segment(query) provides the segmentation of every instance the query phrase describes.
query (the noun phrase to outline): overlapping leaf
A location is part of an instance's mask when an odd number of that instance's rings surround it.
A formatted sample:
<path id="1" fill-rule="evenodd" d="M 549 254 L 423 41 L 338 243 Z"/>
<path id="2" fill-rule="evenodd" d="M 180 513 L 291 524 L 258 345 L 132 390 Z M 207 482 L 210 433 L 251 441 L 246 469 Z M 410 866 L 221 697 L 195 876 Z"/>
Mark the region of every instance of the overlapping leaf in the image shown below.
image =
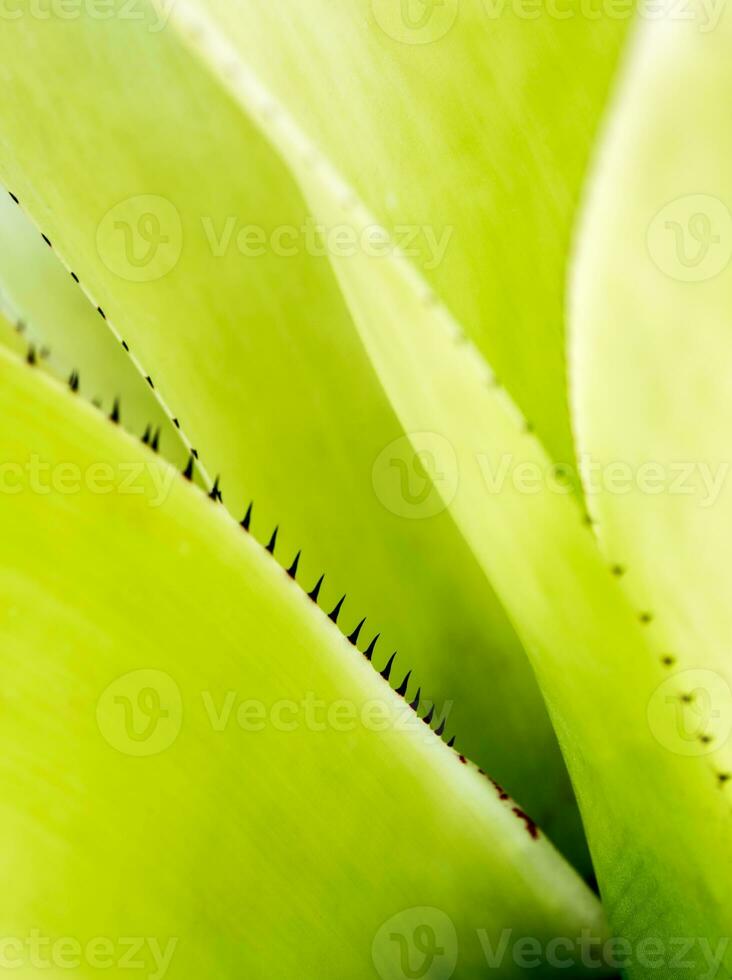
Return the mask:
<path id="1" fill-rule="evenodd" d="M 461 748 L 504 782 L 565 850 L 586 867 L 582 834 L 572 792 L 545 712 L 519 642 L 430 482 L 436 476 L 452 486 L 457 476 L 449 445 L 426 434 L 418 460 L 365 358 L 326 258 L 301 240 L 295 254 L 282 254 L 282 230 L 306 228 L 314 223 L 286 168 L 228 97 L 150 11 L 147 23 L 87 18 L 71 21 L 20 19 L 9 24 L 0 41 L 9 84 L 0 114 L 4 143 L 0 168 L 10 190 L 18 196 L 44 232 L 128 348 L 196 450 L 212 481 L 220 473 L 225 505 L 240 519 L 254 497 L 254 531 L 265 541 L 279 523 L 277 553 L 287 565 L 302 548 L 299 576 L 309 589 L 325 571 L 322 601 L 332 607 L 348 591 L 341 618 L 351 628 L 368 615 L 361 639 L 383 632 L 376 658 L 381 667 L 397 647 L 404 672 L 411 667 L 424 695 L 446 711 Z M 64 105 L 48 102 L 60 78 L 64 80 Z M 104 322 L 96 313 L 86 327 L 103 329 Z M 267 247 L 251 244 L 263 235 Z"/>
<path id="2" fill-rule="evenodd" d="M 705 942 L 721 959 L 730 955 L 724 943 L 728 929 L 726 868 L 730 860 L 729 803 L 704 766 L 690 766 L 666 746 L 676 721 L 666 716 L 658 728 L 649 724 L 648 711 L 663 675 L 645 611 L 632 607 L 603 559 L 577 501 L 551 468 L 552 462 L 449 313 L 399 252 L 384 258 L 365 255 L 333 257 L 333 263 L 366 345 L 406 429 L 428 428 L 450 439 L 463 476 L 450 509 L 504 602 L 532 656 L 575 780 L 604 893 L 616 928 L 634 944 L 651 935 L 667 947 L 681 936 L 692 937 L 694 970 L 705 969 Z M 173 19 L 175 26 L 287 160 L 318 216 L 328 224 L 348 223 L 357 234 L 375 220 L 348 182 L 317 149 L 286 105 L 273 99 L 207 6 L 193 2 L 177 6 Z M 506 459 L 535 475 L 533 490 L 513 480 L 488 493 L 482 477 Z M 655 967 L 636 956 L 628 967 L 632 976 L 651 976 Z M 684 803 L 669 812 L 670 794 L 677 793 Z"/>
<path id="3" fill-rule="evenodd" d="M 400 934 L 410 943 L 413 929 L 433 929 L 435 968 L 478 977 L 486 969 L 480 934 L 495 948 L 503 930 L 520 927 L 543 943 L 556 936 L 604 935 L 600 906 L 573 871 L 474 767 L 464 764 L 412 712 L 259 545 L 166 463 L 40 373 L 2 353 L 0 360 L 0 444 L 3 460 L 0 575 L 4 607 L 0 628 L 3 686 L 0 732 L 2 780 L 3 896 L 0 903 L 3 955 L 29 976 L 44 968 L 58 976 L 74 959 L 76 976 L 96 976 L 104 960 L 108 976 L 126 976 L 130 945 L 135 941 L 137 968 L 159 977 L 321 976 L 384 977 L 400 975 Z M 501 964 L 502 977 L 524 976 L 511 952 Z"/>

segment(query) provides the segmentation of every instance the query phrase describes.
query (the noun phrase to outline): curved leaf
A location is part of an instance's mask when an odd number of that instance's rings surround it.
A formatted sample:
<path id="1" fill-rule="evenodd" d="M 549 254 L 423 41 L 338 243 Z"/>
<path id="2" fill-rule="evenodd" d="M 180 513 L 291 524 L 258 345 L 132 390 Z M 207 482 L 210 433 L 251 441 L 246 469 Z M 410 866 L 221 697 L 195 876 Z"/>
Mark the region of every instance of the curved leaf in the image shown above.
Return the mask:
<path id="1" fill-rule="evenodd" d="M 53 254 L 51 249 L 8 193 L 0 197 L 0 288 L 23 327 L 23 336 L 32 357 L 36 357 L 60 378 L 78 378 L 78 390 L 120 419 L 129 432 L 148 433 L 150 442 L 160 447 L 168 460 L 178 467 L 186 464 L 187 453 L 177 430 L 123 348 L 106 327 L 99 314 Z"/>
<path id="2" fill-rule="evenodd" d="M 3 544 L 0 571 L 6 613 L 0 620 L 3 696 L 0 726 L 4 891 L 0 911 L 5 956 L 38 969 L 52 955 L 77 958 L 77 976 L 96 976 L 103 951 L 115 977 L 126 975 L 120 956 L 138 936 L 137 954 L 151 975 L 170 977 L 318 976 L 323 970 L 353 978 L 399 975 L 399 944 L 389 937 L 425 926 L 443 944 L 436 969 L 457 964 L 461 976 L 481 976 L 486 968 L 477 928 L 495 944 L 503 928 L 520 928 L 540 940 L 603 930 L 599 905 L 575 874 L 485 778 L 437 739 L 252 538 L 165 463 L 55 384 L 2 353 L 0 360 L 0 435 L 5 479 L 18 466 L 20 492 L 5 496 L 0 511 Z M 522 976 L 513 958 L 506 956 L 501 976 Z M 120 478 L 135 466 L 137 494 Z M 32 455 L 49 467 L 32 475 L 27 462 Z M 33 480 L 46 480 L 50 492 L 41 492 Z"/>
<path id="3" fill-rule="evenodd" d="M 604 551 L 620 572 L 630 601 L 649 618 L 650 649 L 657 664 L 657 688 L 649 702 L 649 724 L 667 752 L 678 756 L 684 779 L 698 771 L 706 781 L 699 830 L 710 845 L 717 833 L 729 838 L 732 773 L 732 665 L 727 641 L 732 625 L 727 588 L 732 504 L 729 421 L 732 417 L 730 316 L 732 239 L 732 138 L 725 108 L 732 91 L 729 51 L 732 17 L 727 4 L 715 31 L 700 32 L 697 24 L 672 18 L 646 24 L 639 38 L 590 190 L 573 281 L 573 383 L 577 433 L 585 459 L 586 491 Z M 703 897 L 713 909 L 725 900 L 721 892 Z"/>
<path id="4" fill-rule="evenodd" d="M 452 317 L 398 251 L 385 256 L 331 256 L 364 342 L 407 430 L 431 429 L 449 440 L 457 456 L 462 480 L 449 508 L 505 604 L 533 660 L 577 789 L 593 855 L 614 926 L 637 954 L 638 944 L 651 935 L 668 950 L 680 937 L 688 937 L 694 971 L 704 971 L 706 942 L 729 965 L 726 869 L 732 856 L 729 832 L 729 803 L 709 769 L 668 751 L 665 740 L 673 731 L 674 719 L 664 718 L 660 733 L 648 723 L 649 704 L 663 678 L 643 611 L 632 607 L 602 557 L 579 503 L 518 411 Z M 196 0 L 179 0 L 170 20 L 287 160 L 319 218 L 329 224 L 348 223 L 357 234 L 376 220 L 282 104 L 274 101 L 218 24 Z M 637 955 L 629 967 L 631 977 L 652 976 L 656 968 Z M 494 480 L 504 462 L 515 479 Z M 668 811 L 671 794 L 680 793 L 684 805 Z"/>
<path id="5" fill-rule="evenodd" d="M 302 549 L 298 576 L 310 589 L 325 571 L 322 600 L 331 610 L 347 590 L 341 620 L 350 632 L 364 616 L 363 644 L 380 630 L 379 667 L 396 647 L 428 698 L 451 710 L 449 722 L 462 750 L 491 770 L 575 860 L 587 868 L 584 840 L 572 792 L 539 692 L 515 634 L 420 463 L 454 483 L 456 472 L 448 443 L 425 440 L 419 460 L 373 375 L 325 257 L 301 248 L 295 255 L 240 253 L 236 233 L 251 224 L 271 238 L 278 228 L 302 228 L 312 219 L 286 168 L 223 92 L 182 48 L 173 31 L 155 31 L 156 19 L 147 6 L 148 23 L 82 17 L 68 22 L 19 19 L 4 26 L 0 46 L 8 80 L 0 114 L 3 137 L 0 174 L 99 306 L 174 414 L 212 480 L 220 472 L 225 505 L 240 520 L 254 497 L 254 532 L 265 542 L 280 524 L 276 553 L 287 566 Z M 62 107 L 48 100 L 60 78 L 67 94 Z M 148 265 L 142 262 L 158 235 L 167 238 Z M 233 220 L 235 229 L 228 247 L 221 245 Z"/>
<path id="6" fill-rule="evenodd" d="M 335 6 L 328 1 L 208 0 L 205 4 L 262 84 L 289 112 L 362 200 L 377 224 L 385 228 L 490 362 L 557 462 L 572 463 L 574 456 L 567 408 L 564 357 L 564 289 L 570 238 L 587 162 L 634 7 L 590 17 L 582 3 L 571 0 L 555 13 L 550 4 L 526 5 L 497 0 L 427 4 L 381 0 L 348 0 Z M 156 0 L 161 15 L 176 19 L 175 6 Z"/>

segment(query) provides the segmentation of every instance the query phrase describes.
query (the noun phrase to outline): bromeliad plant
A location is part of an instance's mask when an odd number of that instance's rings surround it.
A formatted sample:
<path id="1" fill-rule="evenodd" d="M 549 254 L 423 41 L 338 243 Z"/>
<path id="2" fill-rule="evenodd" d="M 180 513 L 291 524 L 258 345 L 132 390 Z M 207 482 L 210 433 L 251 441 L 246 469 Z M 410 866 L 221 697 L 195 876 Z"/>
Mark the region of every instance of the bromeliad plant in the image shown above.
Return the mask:
<path id="1" fill-rule="evenodd" d="M 732 180 L 730 14 L 700 32 L 696 18 L 641 18 L 629 52 L 628 21 L 568 7 L 563 18 L 450 0 L 418 12 L 385 0 L 175 0 L 52 11 L 21 4 L 1 29 L 0 176 L 8 190 L 0 231 L 2 459 L 0 614 L 3 880 L 0 927 L 23 977 L 45 967 L 125 976 L 124 942 L 134 936 L 147 977 L 457 977 L 542 975 L 660 977 L 730 977 L 732 667 L 730 661 L 728 427 L 732 398 L 729 320 Z M 623 490 L 598 492 L 593 479 L 622 464 L 635 477 Z M 539 958 L 518 954 L 519 936 L 536 942 Z M 663 482 L 683 467 L 684 491 Z"/>

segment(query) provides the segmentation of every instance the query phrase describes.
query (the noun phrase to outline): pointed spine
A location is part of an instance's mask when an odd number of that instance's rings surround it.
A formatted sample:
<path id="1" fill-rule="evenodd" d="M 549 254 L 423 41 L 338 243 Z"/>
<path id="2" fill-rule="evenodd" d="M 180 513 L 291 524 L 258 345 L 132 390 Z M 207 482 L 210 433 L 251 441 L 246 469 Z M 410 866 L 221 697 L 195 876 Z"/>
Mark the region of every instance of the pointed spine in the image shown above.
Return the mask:
<path id="1" fill-rule="evenodd" d="M 396 689 L 396 693 L 402 697 L 406 695 L 408 688 L 409 683 L 411 676 L 411 671 L 409 671 L 402 682 L 400 686 Z"/>
<path id="2" fill-rule="evenodd" d="M 376 634 L 370 643 L 366 651 L 364 651 L 364 655 L 367 660 L 371 661 L 378 641 L 381 634 Z"/>
<path id="3" fill-rule="evenodd" d="M 396 657 L 396 650 L 391 656 L 384 669 L 380 672 L 383 679 L 389 681 L 391 675 L 391 671 Z"/>
<path id="4" fill-rule="evenodd" d="M 222 495 L 220 489 L 220 476 L 217 475 L 212 488 L 209 494 L 209 498 L 213 501 L 218 503 L 222 502 Z"/>
<path id="5" fill-rule="evenodd" d="M 186 480 L 192 481 L 194 473 L 194 461 L 192 456 L 190 456 L 188 462 L 184 471 L 183 470 L 183 475 Z"/>
<path id="6" fill-rule="evenodd" d="M 297 572 L 301 555 L 301 551 L 298 551 L 290 567 L 287 571 L 288 576 L 294 580 L 296 580 Z"/>
<path id="7" fill-rule="evenodd" d="M 324 575 L 321 575 L 313 589 L 309 594 L 309 597 L 312 601 L 317 603 L 320 592 L 324 579 Z"/>
<path id="8" fill-rule="evenodd" d="M 240 523 L 242 528 L 247 532 L 250 530 L 252 515 L 253 506 L 253 502 L 250 502 L 244 517 Z"/>
<path id="9" fill-rule="evenodd" d="M 365 616 L 358 624 L 351 634 L 348 636 L 348 640 L 352 645 L 357 646 L 357 645 L 361 631 L 366 621 Z"/>
<path id="10" fill-rule="evenodd" d="M 274 555 L 279 530 L 279 526 L 276 526 L 272 534 L 269 542 L 266 547 L 266 550 L 272 555 Z"/>
<path id="11" fill-rule="evenodd" d="M 338 619 L 343 605 L 346 598 L 344 594 L 338 602 L 336 606 L 333 610 L 329 615 L 329 617 L 334 624 L 337 624 Z"/>

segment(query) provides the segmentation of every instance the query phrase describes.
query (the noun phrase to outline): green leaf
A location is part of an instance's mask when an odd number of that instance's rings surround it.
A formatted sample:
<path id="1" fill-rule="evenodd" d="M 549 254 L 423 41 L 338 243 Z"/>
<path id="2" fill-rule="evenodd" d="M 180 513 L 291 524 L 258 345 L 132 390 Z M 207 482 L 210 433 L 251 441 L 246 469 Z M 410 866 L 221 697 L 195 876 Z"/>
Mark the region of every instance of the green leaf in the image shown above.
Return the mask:
<path id="1" fill-rule="evenodd" d="M 22 335 L 30 355 L 60 378 L 78 377 L 80 392 L 120 418 L 128 431 L 149 435 L 149 440 L 160 447 L 168 460 L 178 467 L 186 464 L 187 453 L 177 430 L 129 356 L 101 320 L 100 314 L 84 295 L 72 276 L 64 269 L 43 237 L 9 195 L 0 195 L 0 290 L 14 316 L 23 326 Z"/>
<path id="2" fill-rule="evenodd" d="M 17 354 L 24 354 L 27 350 L 27 345 L 22 335 L 22 331 L 19 327 L 18 321 L 15 315 L 10 309 L 9 304 L 6 304 L 5 298 L 0 292 L 0 344 L 7 349 Z M 22 328 L 22 320 L 20 325 Z"/>
<path id="3" fill-rule="evenodd" d="M 446 709 L 460 748 L 504 783 L 561 847 L 587 869 L 585 845 L 571 788 L 541 698 L 514 631 L 419 463 L 423 461 L 450 486 L 460 479 L 449 444 L 426 435 L 416 455 L 368 363 L 325 256 L 273 254 L 247 256 L 221 245 L 225 231 L 256 224 L 270 237 L 278 228 L 307 226 L 309 211 L 287 170 L 217 83 L 185 52 L 173 31 L 156 32 L 152 13 L 148 24 L 124 20 L 38 21 L 28 17 L 9 23 L 0 40 L 8 94 L 0 109 L 3 137 L 0 174 L 108 319 L 106 324 L 125 344 L 199 455 L 210 484 L 219 473 L 226 507 L 240 520 L 254 497 L 254 530 L 263 542 L 279 524 L 277 554 L 287 566 L 302 549 L 298 577 L 310 589 L 325 572 L 322 600 L 331 610 L 347 591 L 341 618 L 350 631 L 367 615 L 362 642 L 382 631 L 377 660 L 382 667 L 395 648 L 427 696 Z M 67 96 L 50 110 L 49 94 L 62 78 Z M 100 331 L 105 323 L 95 315 L 87 327 Z M 144 259 L 154 243 L 161 245 L 147 265 Z"/>
<path id="4" fill-rule="evenodd" d="M 689 954 L 698 973 L 704 969 L 704 941 L 730 964 L 730 950 L 725 946 L 727 871 L 732 854 L 729 832 L 729 802 L 706 767 L 692 766 L 669 749 L 648 721 L 649 705 L 665 675 L 649 639 L 647 618 L 628 601 L 601 554 L 576 497 L 554 471 L 552 461 L 451 315 L 400 252 L 379 259 L 362 253 L 331 258 L 365 344 L 407 431 L 431 430 L 449 440 L 457 456 L 462 480 L 449 508 L 509 612 L 534 663 L 574 780 L 600 881 L 614 928 L 637 949 L 650 934 L 669 947 L 682 936 L 696 942 Z M 346 222 L 358 234 L 376 220 L 348 184 L 316 148 L 283 103 L 274 101 L 228 39 L 228 32 L 197 3 L 178 2 L 170 20 L 248 114 L 255 118 L 290 166 L 319 218 L 329 225 Z M 632 977 L 651 976 L 655 969 L 637 955 L 628 971 Z M 491 480 L 507 462 L 510 478 L 492 486 Z M 527 468 L 533 484 L 510 476 Z M 670 798 L 684 801 L 670 811 Z"/>
<path id="5" fill-rule="evenodd" d="M 548 6 L 530 10 L 505 0 L 446 1 L 437 5 L 381 0 L 348 0 L 335 5 L 328 1 L 209 0 L 204 4 L 266 90 L 289 112 L 406 254 L 484 354 L 558 462 L 571 463 L 574 458 L 566 398 L 564 355 L 564 288 L 572 229 L 587 162 L 633 10 L 630 5 L 618 16 L 587 17 L 585 6 L 572 0 L 555 17 Z M 156 0 L 156 7 L 174 24 L 178 7 Z"/>
<path id="6" fill-rule="evenodd" d="M 12 960 L 25 957 L 35 934 L 37 958 L 77 955 L 79 976 L 97 975 L 88 943 L 102 941 L 119 977 L 130 936 L 150 975 L 170 977 L 317 976 L 324 970 L 346 977 L 400 976 L 398 938 L 425 924 L 444 950 L 430 977 L 456 959 L 460 976 L 483 976 L 486 967 L 478 930 L 495 946 L 505 927 L 539 939 L 580 936 L 583 927 L 603 939 L 600 906 L 572 870 L 481 774 L 437 739 L 260 546 L 197 489 L 89 406 L 6 354 L 0 354 L 0 442 L 3 454 L 0 575 L 5 613 L 0 620 L 3 698 L 0 726 L 4 900 L 0 903 L 2 937 L 16 937 Z M 525 976 L 508 955 L 500 976 Z M 373 873 L 387 859 L 389 874 Z M 155 947 L 165 963 L 150 961 Z"/>
<path id="7" fill-rule="evenodd" d="M 697 830 L 709 859 L 723 863 L 729 845 L 730 793 L 732 786 L 732 667 L 728 644 L 732 620 L 727 592 L 732 502 L 730 479 L 730 310 L 732 241 L 732 140 L 725 108 L 732 91 L 729 45 L 732 38 L 732 18 L 726 7 L 713 31 L 700 31 L 697 21 L 672 20 L 644 26 L 624 81 L 590 191 L 573 278 L 573 388 L 578 439 L 584 455 L 587 500 L 597 519 L 600 542 L 609 560 L 623 572 L 621 582 L 634 607 L 648 614 L 649 649 L 659 665 L 657 690 L 650 696 L 648 722 L 667 752 L 678 757 L 681 775 L 676 794 L 683 799 L 692 780 L 701 780 Z M 718 873 L 712 880 L 698 869 L 698 882 L 710 924 L 722 909 L 729 929 L 728 882 Z"/>

